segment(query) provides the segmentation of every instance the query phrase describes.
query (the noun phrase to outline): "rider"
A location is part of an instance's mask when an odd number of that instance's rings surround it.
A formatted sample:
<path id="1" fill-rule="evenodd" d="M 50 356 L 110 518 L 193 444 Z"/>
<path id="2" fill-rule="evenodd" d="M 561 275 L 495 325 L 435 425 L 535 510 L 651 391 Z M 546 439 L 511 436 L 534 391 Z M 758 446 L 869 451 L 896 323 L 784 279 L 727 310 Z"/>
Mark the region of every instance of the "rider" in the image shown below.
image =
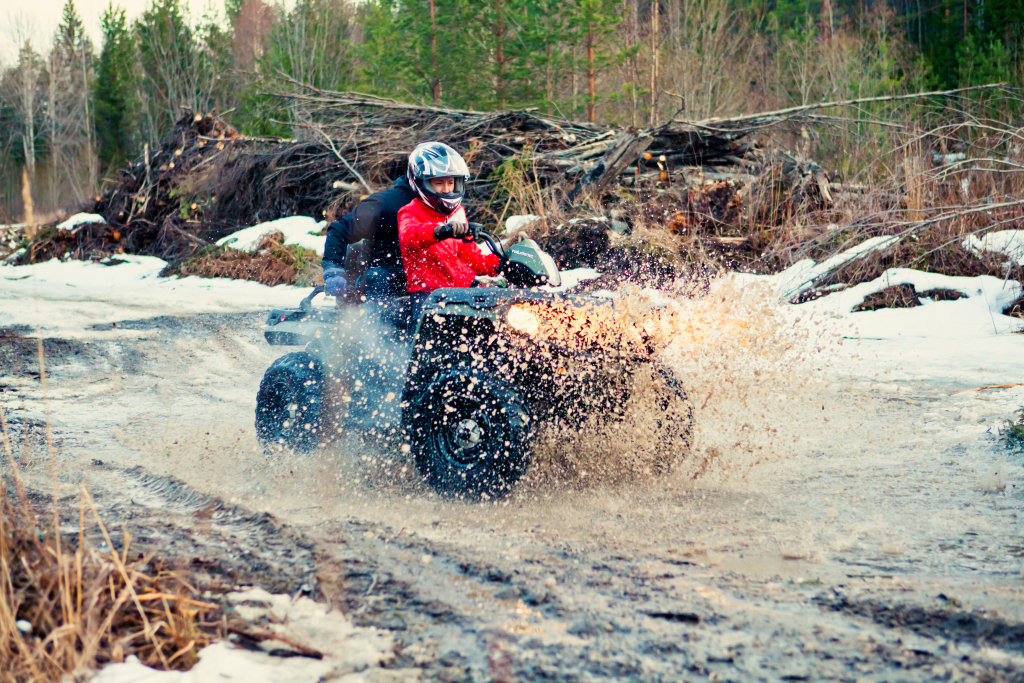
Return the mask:
<path id="1" fill-rule="evenodd" d="M 393 188 L 376 192 L 366 198 L 351 211 L 329 225 L 322 264 L 324 270 L 325 294 L 343 298 L 347 295 L 349 284 L 345 276 L 345 261 L 348 246 L 364 239 L 373 239 L 372 250 L 368 265 L 369 269 L 365 276 L 376 288 L 386 290 L 381 292 L 367 292 L 371 297 L 375 294 L 396 294 L 404 290 L 405 285 L 399 246 L 397 217 L 398 211 L 416 196 L 407 178 L 403 175 L 395 183 Z"/>
<path id="2" fill-rule="evenodd" d="M 417 305 L 431 292 L 441 287 L 469 287 L 477 275 L 495 276 L 500 260 L 494 253 L 483 253 L 473 240 L 463 241 L 470 233 L 467 217 L 461 205 L 469 172 L 466 162 L 452 147 L 439 142 L 425 142 L 416 147 L 409 157 L 408 180 L 417 196 L 398 212 L 399 243 L 407 281 L 407 289 Z"/>

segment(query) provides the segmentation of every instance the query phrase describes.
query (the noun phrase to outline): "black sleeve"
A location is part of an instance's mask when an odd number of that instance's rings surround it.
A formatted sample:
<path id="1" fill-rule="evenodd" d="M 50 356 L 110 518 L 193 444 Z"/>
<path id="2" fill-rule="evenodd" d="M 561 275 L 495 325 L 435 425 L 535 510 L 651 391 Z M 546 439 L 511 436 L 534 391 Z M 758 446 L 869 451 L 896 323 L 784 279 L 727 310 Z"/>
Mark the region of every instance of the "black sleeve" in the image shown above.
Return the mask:
<path id="1" fill-rule="evenodd" d="M 329 224 L 325 245 L 323 261 L 344 266 L 349 240 L 352 212 Z"/>
<path id="2" fill-rule="evenodd" d="M 344 264 L 347 251 L 347 246 L 368 238 L 373 238 L 376 234 L 380 223 L 382 208 L 382 202 L 381 193 L 375 193 L 361 202 L 355 209 L 329 225 L 323 259 L 338 264 Z"/>

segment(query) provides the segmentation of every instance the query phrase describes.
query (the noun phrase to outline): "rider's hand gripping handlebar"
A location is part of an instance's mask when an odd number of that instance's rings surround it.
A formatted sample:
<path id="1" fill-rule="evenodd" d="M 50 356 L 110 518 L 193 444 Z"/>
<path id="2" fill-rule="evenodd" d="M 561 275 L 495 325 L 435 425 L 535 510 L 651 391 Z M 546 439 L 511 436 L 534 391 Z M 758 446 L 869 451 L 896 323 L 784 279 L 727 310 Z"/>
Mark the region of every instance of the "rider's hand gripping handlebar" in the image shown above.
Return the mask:
<path id="1" fill-rule="evenodd" d="M 500 242 L 495 236 L 486 230 L 482 224 L 469 222 L 470 232 L 461 239 L 465 242 L 477 242 L 482 240 L 489 246 L 491 250 L 500 260 L 504 264 L 508 259 Z"/>

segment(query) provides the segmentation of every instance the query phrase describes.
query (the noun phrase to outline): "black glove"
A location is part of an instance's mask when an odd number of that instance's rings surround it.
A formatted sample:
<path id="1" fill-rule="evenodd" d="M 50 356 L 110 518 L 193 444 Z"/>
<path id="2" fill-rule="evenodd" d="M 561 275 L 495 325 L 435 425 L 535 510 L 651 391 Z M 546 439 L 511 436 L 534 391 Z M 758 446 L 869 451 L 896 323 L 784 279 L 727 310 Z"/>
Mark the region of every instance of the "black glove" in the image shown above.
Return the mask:
<path id="1" fill-rule="evenodd" d="M 453 222 L 449 222 L 440 225 L 435 228 L 433 233 L 435 240 L 440 241 L 451 238 L 461 238 L 469 234 L 470 230 L 468 223 Z"/>

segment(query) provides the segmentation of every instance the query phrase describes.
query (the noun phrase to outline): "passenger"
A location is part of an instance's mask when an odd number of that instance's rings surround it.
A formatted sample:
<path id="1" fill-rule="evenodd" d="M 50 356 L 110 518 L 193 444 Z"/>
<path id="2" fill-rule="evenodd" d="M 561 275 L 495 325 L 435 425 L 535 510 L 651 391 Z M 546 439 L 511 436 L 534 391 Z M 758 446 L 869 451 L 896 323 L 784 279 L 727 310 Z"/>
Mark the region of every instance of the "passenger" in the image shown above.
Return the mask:
<path id="1" fill-rule="evenodd" d="M 500 260 L 495 254 L 484 254 L 474 241 L 462 241 L 471 232 L 465 212 L 461 205 L 469 172 L 466 163 L 454 149 L 440 142 L 428 142 L 415 147 L 409 158 L 408 180 L 417 197 L 398 212 L 399 243 L 407 282 L 407 290 L 412 298 L 410 310 L 416 311 L 430 292 L 443 287 L 469 287 L 477 275 L 495 276 Z"/>
<path id="2" fill-rule="evenodd" d="M 395 182 L 393 188 L 376 192 L 370 195 L 351 211 L 329 225 L 322 264 L 324 270 L 325 294 L 343 299 L 347 296 L 350 284 L 346 279 L 345 263 L 348 246 L 365 239 L 373 240 L 366 277 L 373 282 L 374 291 L 367 291 L 368 297 L 383 297 L 403 294 L 405 287 L 404 277 L 398 241 L 398 229 L 397 218 L 398 211 L 416 196 L 405 175 Z"/>

